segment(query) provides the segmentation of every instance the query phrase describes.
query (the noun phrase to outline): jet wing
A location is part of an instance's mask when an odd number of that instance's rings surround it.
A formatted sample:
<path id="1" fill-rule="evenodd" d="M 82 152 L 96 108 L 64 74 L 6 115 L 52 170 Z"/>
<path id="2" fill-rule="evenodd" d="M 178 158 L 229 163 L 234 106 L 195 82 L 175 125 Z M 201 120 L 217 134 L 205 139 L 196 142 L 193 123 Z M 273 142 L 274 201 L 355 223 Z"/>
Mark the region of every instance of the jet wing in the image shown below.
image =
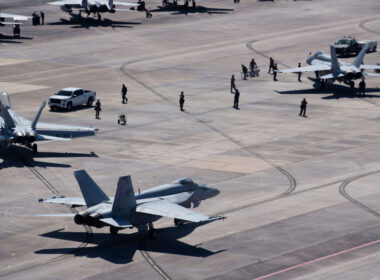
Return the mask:
<path id="1" fill-rule="evenodd" d="M 360 69 L 369 70 L 380 70 L 380 65 L 366 65 L 362 64 L 364 65 L 360 65 L 359 69 L 360 67 Z"/>
<path id="2" fill-rule="evenodd" d="M 87 206 L 83 197 L 71 197 L 73 198 L 65 197 L 54 197 L 50 199 L 40 199 L 39 202 L 45 203 L 60 204 L 72 206 Z"/>
<path id="3" fill-rule="evenodd" d="M 341 73 L 337 75 L 335 74 L 329 74 L 319 77 L 322 79 L 335 79 L 339 77 L 343 77 L 345 76 Z"/>
<path id="4" fill-rule="evenodd" d="M 294 68 L 290 68 L 281 70 L 278 70 L 279 73 L 294 73 L 305 72 L 309 72 L 322 71 L 331 70 L 331 67 L 326 65 L 312 65 L 308 66 Z"/>
<path id="5" fill-rule="evenodd" d="M 117 227 L 120 228 L 133 228 L 133 226 L 130 222 L 125 219 L 123 219 L 118 217 L 115 217 L 111 218 L 104 218 L 99 220 L 111 226 Z"/>
<path id="6" fill-rule="evenodd" d="M 113 1 L 113 4 L 117 6 L 138 6 L 141 4 L 127 2 Z"/>
<path id="7" fill-rule="evenodd" d="M 0 21 L 0 25 L 22 25 L 22 23 L 18 22 L 4 22 Z"/>
<path id="8" fill-rule="evenodd" d="M 0 13 L 0 18 L 11 18 L 16 21 L 17 20 L 27 21 L 28 19 L 33 18 L 29 16 L 17 15 L 4 13 Z M 4 22 L 3 22 L 3 24 L 8 24 Z M 16 24 L 21 24 L 19 23 L 13 23 Z"/>
<path id="9" fill-rule="evenodd" d="M 48 140 L 48 136 L 62 138 L 75 138 L 82 137 L 91 136 L 95 135 L 95 128 L 89 127 L 70 126 L 66 125 L 49 124 L 45 123 L 38 123 L 36 127 L 36 130 L 38 134 L 43 135 Z M 58 140 L 60 139 L 56 139 L 54 140 Z"/>
<path id="10" fill-rule="evenodd" d="M 80 0 L 64 0 L 60 1 L 48 2 L 47 4 L 60 6 L 69 5 L 81 5 L 82 3 L 82 1 Z"/>
<path id="11" fill-rule="evenodd" d="M 380 74 L 374 73 L 363 72 L 363 75 L 371 77 L 380 77 Z"/>
<path id="12" fill-rule="evenodd" d="M 69 213 L 65 214 L 40 214 L 34 216 L 43 217 L 74 217 L 75 215 L 75 213 Z"/>
<path id="13" fill-rule="evenodd" d="M 136 208 L 136 212 L 154 215 L 172 218 L 176 218 L 182 220 L 193 222 L 198 222 L 207 221 L 211 218 L 203 214 L 192 211 L 177 204 L 171 203 L 165 200 L 160 200 L 158 201 L 148 202 L 140 204 Z"/>

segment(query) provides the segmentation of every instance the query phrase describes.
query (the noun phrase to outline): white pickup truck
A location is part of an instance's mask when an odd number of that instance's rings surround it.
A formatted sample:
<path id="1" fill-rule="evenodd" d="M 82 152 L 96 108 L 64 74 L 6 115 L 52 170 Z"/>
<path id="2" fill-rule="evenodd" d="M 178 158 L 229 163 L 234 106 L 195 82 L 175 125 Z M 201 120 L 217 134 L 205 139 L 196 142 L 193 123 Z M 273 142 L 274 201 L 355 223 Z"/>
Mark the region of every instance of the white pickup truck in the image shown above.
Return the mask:
<path id="1" fill-rule="evenodd" d="M 73 107 L 79 106 L 80 105 L 85 104 L 89 107 L 91 107 L 96 98 L 96 92 L 92 91 L 85 90 L 81 88 L 64 88 L 54 95 L 49 98 L 49 105 L 52 111 L 53 110 L 60 108 L 66 109 L 67 111 L 71 111 Z"/>

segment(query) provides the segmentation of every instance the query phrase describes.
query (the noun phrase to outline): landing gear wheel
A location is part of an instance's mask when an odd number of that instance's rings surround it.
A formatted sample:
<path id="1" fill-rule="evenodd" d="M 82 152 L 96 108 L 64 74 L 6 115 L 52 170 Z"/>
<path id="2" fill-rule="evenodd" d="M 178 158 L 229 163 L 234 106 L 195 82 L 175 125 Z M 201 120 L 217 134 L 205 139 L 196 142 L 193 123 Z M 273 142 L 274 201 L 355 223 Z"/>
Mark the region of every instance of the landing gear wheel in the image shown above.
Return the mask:
<path id="1" fill-rule="evenodd" d="M 68 103 L 67 106 L 67 111 L 69 111 L 69 113 L 72 109 L 72 103 Z"/>
<path id="2" fill-rule="evenodd" d="M 351 89 L 354 89 L 355 88 L 355 84 L 354 81 L 350 81 L 349 84 Z"/>
<path id="3" fill-rule="evenodd" d="M 37 154 L 38 151 L 37 144 L 33 144 L 32 147 L 33 154 Z"/>
<path id="4" fill-rule="evenodd" d="M 181 220 L 175 218 L 174 220 L 174 224 L 177 226 L 183 226 L 184 224 L 185 223 Z"/>
<path id="5" fill-rule="evenodd" d="M 112 236 L 116 236 L 118 233 L 118 228 L 111 226 L 110 228 L 110 232 Z"/>
<path id="6" fill-rule="evenodd" d="M 99 12 L 98 15 L 98 20 L 101 21 L 101 16 Z"/>
<path id="7" fill-rule="evenodd" d="M 158 231 L 155 229 L 153 228 L 149 230 L 149 238 L 152 240 L 156 240 L 158 237 Z"/>

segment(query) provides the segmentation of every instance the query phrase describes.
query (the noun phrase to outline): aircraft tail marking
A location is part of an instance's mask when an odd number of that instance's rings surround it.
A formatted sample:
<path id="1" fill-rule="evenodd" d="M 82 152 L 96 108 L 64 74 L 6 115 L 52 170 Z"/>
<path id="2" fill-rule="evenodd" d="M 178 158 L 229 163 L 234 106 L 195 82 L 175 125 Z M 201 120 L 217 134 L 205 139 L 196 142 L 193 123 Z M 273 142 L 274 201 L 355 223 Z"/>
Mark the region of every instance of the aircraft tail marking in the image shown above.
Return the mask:
<path id="1" fill-rule="evenodd" d="M 129 176 L 123 176 L 125 177 L 120 177 L 118 182 L 117 189 L 114 200 L 113 204 L 112 211 L 113 216 L 121 216 L 126 218 L 127 220 L 130 216 L 132 211 L 135 209 L 136 205 L 136 200 L 131 179 L 131 177 Z"/>

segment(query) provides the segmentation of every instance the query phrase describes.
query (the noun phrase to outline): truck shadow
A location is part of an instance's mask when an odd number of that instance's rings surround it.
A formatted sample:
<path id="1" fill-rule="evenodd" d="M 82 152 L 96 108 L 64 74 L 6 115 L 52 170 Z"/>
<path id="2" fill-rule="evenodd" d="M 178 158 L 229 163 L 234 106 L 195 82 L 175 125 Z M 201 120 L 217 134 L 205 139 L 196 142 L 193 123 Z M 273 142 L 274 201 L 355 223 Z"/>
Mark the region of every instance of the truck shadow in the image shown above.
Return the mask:
<path id="1" fill-rule="evenodd" d="M 89 258 L 101 258 L 115 264 L 124 264 L 132 262 L 134 254 L 138 250 L 143 250 L 147 252 L 154 252 L 205 258 L 224 251 L 222 250 L 215 252 L 208 250 L 198 246 L 193 246 L 178 240 L 193 232 L 196 228 L 206 223 L 190 223 L 180 227 L 168 227 L 159 230 L 159 235 L 158 240 L 154 241 L 148 239 L 147 234 L 143 233 L 121 234 L 113 238 L 110 234 L 100 233 L 93 233 L 89 243 L 98 245 L 90 248 L 77 249 L 80 247 L 68 248 L 64 248 L 44 249 L 33 252 L 39 254 L 72 254 L 76 256 L 85 256 Z M 88 234 L 85 232 L 66 232 L 59 230 L 39 235 L 43 237 L 58 239 L 68 240 L 82 244 L 84 240 L 88 240 Z"/>
<path id="2" fill-rule="evenodd" d="M 89 107 L 86 105 L 78 105 L 80 106 L 73 107 L 71 111 L 67 111 L 67 110 L 62 108 L 58 108 L 54 109 L 54 110 L 50 108 L 49 112 L 60 113 L 68 113 L 72 112 L 79 111 L 87 109 L 92 109 L 94 112 L 94 106 Z"/>

